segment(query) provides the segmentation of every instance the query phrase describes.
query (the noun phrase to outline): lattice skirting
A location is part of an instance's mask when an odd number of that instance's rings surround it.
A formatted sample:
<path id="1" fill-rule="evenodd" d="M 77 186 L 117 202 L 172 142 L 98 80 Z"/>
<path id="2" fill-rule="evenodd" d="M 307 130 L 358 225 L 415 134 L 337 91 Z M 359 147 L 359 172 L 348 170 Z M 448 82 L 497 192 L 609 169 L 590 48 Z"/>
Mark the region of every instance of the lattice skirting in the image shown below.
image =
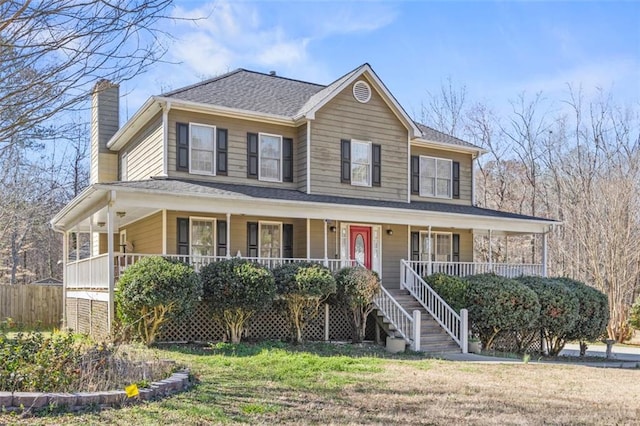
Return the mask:
<path id="1" fill-rule="evenodd" d="M 503 332 L 498 334 L 498 335 L 494 341 L 494 349 L 500 351 L 520 353 L 542 353 L 542 339 L 539 332 L 534 333 L 524 340 L 526 341 L 523 348 L 519 348 L 518 340 L 523 340 L 521 334 L 516 332 Z"/>
<path id="2" fill-rule="evenodd" d="M 75 332 L 87 334 L 92 336 L 97 339 L 103 339 L 109 336 L 108 327 L 108 303 L 104 301 L 76 298 L 66 298 L 66 319 L 65 326 Z"/>
<path id="3" fill-rule="evenodd" d="M 224 341 L 224 329 L 214 321 L 206 303 L 200 303 L 196 308 L 194 313 L 188 318 L 166 324 L 159 336 L 158 341 L 165 342 Z M 290 328 L 284 311 L 276 306 L 256 314 L 250 323 L 245 338 L 252 341 L 267 340 L 289 340 L 291 336 Z M 328 337 L 330 341 L 347 341 L 351 339 L 351 327 L 348 319 L 342 310 L 329 304 L 328 317 Z M 325 340 L 326 335 L 325 331 L 326 313 L 325 307 L 322 306 L 317 317 L 306 326 L 303 338 L 310 341 L 320 341 Z M 368 319 L 365 339 L 370 340 L 375 339 L 375 312 Z"/>

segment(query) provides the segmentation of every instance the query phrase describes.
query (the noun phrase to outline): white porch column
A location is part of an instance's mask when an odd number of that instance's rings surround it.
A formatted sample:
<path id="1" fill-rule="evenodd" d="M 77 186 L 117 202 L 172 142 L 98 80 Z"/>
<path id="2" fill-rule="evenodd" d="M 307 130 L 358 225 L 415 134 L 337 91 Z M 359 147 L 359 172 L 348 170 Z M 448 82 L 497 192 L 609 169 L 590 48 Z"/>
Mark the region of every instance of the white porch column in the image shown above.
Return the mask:
<path id="1" fill-rule="evenodd" d="M 328 232 L 327 219 L 326 219 L 322 222 L 324 222 L 324 264 L 327 268 L 328 264 Z"/>
<path id="2" fill-rule="evenodd" d="M 488 247 L 489 267 L 490 271 L 493 271 L 492 246 L 492 231 L 490 228 L 488 231 Z"/>
<path id="3" fill-rule="evenodd" d="M 80 258 L 79 257 L 79 233 L 76 228 L 74 232 L 75 238 L 75 249 L 76 253 L 75 260 L 75 268 L 76 284 L 78 284 L 79 278 L 79 262 Z M 82 283 L 85 284 L 87 283 Z"/>
<path id="4" fill-rule="evenodd" d="M 407 256 L 406 260 L 411 262 L 411 225 L 407 225 L 407 231 L 408 229 L 407 236 Z"/>
<path id="5" fill-rule="evenodd" d="M 62 325 L 63 329 L 68 328 L 66 310 L 67 284 L 68 276 L 67 272 L 68 252 L 68 232 L 64 230 L 63 235 L 63 257 L 62 261 L 63 271 L 63 304 L 62 308 L 63 316 L 63 323 Z"/>
<path id="6" fill-rule="evenodd" d="M 113 201 L 110 201 L 107 207 L 107 242 L 108 264 L 108 313 L 107 317 L 108 323 L 108 330 L 110 333 L 113 322 L 113 318 L 115 317 L 114 300 L 114 293 L 115 281 L 114 270 L 115 266 L 114 257 L 114 247 L 113 240 L 114 228 Z"/>
<path id="7" fill-rule="evenodd" d="M 91 215 L 89 218 L 89 258 L 93 257 L 92 256 L 92 243 L 93 237 L 92 239 L 93 231 L 93 223 Z M 93 262 L 89 260 L 88 264 L 89 274 L 91 284 L 93 285 L 92 279 L 93 275 L 92 270 Z"/>
<path id="8" fill-rule="evenodd" d="M 308 217 L 306 220 L 306 245 L 307 259 L 311 259 L 311 252 L 310 254 L 311 246 L 311 237 L 310 224 L 310 220 Z"/>
<path id="9" fill-rule="evenodd" d="M 432 275 L 432 229 L 431 224 L 428 228 L 428 249 L 427 253 L 428 257 L 428 275 Z"/>
<path id="10" fill-rule="evenodd" d="M 548 251 L 547 243 L 548 243 L 547 239 L 548 233 L 546 232 L 542 234 L 543 238 L 542 257 L 543 277 L 547 277 L 547 273 Z"/>
<path id="11" fill-rule="evenodd" d="M 227 248 L 226 253 L 226 257 L 229 258 L 231 257 L 231 234 L 230 236 L 231 230 L 231 214 L 227 212 L 226 217 L 226 223 L 227 221 L 226 230 L 226 246 Z"/>

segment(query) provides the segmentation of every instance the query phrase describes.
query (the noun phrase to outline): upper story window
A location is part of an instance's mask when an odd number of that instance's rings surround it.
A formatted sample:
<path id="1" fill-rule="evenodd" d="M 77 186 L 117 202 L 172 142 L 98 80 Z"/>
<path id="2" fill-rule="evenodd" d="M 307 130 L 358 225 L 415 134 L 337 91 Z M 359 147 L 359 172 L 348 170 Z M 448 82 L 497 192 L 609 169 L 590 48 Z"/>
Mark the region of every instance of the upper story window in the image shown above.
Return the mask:
<path id="1" fill-rule="evenodd" d="M 215 163 L 216 127 L 212 126 L 190 123 L 190 173 L 197 173 L 215 175 Z"/>
<path id="2" fill-rule="evenodd" d="M 193 123 L 176 123 L 176 170 L 180 171 L 184 171 L 196 174 L 217 175 L 227 175 L 227 137 L 228 133 L 226 129 L 222 129 L 213 125 Z"/>
<path id="3" fill-rule="evenodd" d="M 278 135 L 263 133 L 247 133 L 247 177 L 263 181 L 278 182 L 293 182 L 293 139 Z"/>
<path id="4" fill-rule="evenodd" d="M 359 186 L 371 186 L 371 142 L 352 140 L 351 143 L 351 184 Z"/>
<path id="5" fill-rule="evenodd" d="M 259 180 L 282 182 L 282 136 L 260 133 L 259 136 Z"/>
<path id="6" fill-rule="evenodd" d="M 354 140 L 343 140 L 341 142 L 341 182 L 350 184 L 356 186 L 381 186 L 381 145 L 372 143 L 368 141 Z"/>
<path id="7" fill-rule="evenodd" d="M 411 156 L 411 193 L 419 195 L 423 197 L 444 198 L 448 199 L 455 198 L 460 198 L 459 193 L 459 163 L 448 159 L 425 156 Z"/>

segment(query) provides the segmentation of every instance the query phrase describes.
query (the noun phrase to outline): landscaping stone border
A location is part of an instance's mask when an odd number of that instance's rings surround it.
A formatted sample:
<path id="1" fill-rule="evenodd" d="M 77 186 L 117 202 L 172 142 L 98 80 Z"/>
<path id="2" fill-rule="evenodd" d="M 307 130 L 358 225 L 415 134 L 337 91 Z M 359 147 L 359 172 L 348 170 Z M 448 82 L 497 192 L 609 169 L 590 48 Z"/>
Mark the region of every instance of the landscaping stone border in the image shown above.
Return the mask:
<path id="1" fill-rule="evenodd" d="M 84 409 L 93 407 L 106 408 L 119 407 L 133 403 L 158 399 L 172 395 L 188 389 L 194 384 L 187 368 L 174 373 L 166 379 L 151 383 L 148 388 L 141 388 L 137 397 L 129 398 L 124 390 L 115 390 L 95 392 L 60 393 L 25 392 L 0 392 L 0 410 L 7 412 L 26 412 L 43 409 L 49 407 L 58 409 L 62 408 L 72 411 L 80 411 Z"/>

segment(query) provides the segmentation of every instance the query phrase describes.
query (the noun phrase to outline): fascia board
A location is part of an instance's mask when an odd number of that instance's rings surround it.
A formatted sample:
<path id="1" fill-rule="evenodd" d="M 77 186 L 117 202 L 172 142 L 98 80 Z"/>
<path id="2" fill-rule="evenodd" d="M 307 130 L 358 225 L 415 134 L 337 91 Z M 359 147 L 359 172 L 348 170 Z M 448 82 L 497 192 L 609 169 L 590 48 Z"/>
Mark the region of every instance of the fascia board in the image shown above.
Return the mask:
<path id="1" fill-rule="evenodd" d="M 431 141 L 426 139 L 420 138 L 416 138 L 411 141 L 412 146 L 417 146 L 430 148 L 443 149 L 443 150 L 475 154 L 479 156 L 485 154 L 490 151 L 479 147 L 469 147 L 462 145 L 458 145 L 450 144 L 442 142 Z"/>
<path id="2" fill-rule="evenodd" d="M 133 190 L 121 188 L 115 188 L 118 192 L 118 204 L 143 205 L 150 208 L 187 210 L 211 213 L 226 213 L 263 216 L 320 219 L 331 219 L 345 221 L 375 222 L 402 225 L 447 227 L 465 229 L 492 229 L 512 232 L 535 233 L 543 233 L 558 222 L 543 220 L 533 220 L 509 218 L 499 218 L 475 215 L 468 215 L 418 210 L 401 210 L 384 207 L 341 205 L 325 203 L 267 199 L 258 199 L 251 197 L 240 197 L 232 195 L 220 195 L 213 197 L 207 194 L 171 193 L 149 190 Z M 213 198 L 216 203 L 210 203 Z"/>

